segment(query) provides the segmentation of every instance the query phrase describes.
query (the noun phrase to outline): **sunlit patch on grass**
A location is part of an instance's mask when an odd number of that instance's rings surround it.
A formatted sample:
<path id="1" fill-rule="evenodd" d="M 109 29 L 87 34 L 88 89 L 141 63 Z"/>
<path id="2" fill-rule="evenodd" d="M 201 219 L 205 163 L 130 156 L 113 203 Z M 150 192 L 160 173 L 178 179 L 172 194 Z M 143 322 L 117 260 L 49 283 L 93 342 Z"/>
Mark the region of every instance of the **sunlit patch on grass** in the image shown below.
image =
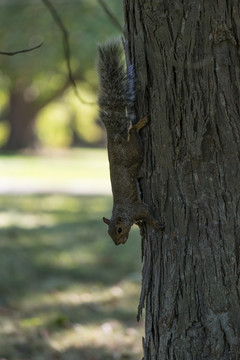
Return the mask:
<path id="1" fill-rule="evenodd" d="M 82 326 L 81 324 L 76 324 L 71 328 L 64 331 L 60 334 L 56 334 L 49 339 L 49 343 L 52 348 L 60 352 L 60 353 L 65 351 L 69 348 L 75 347 L 80 350 L 86 348 L 96 348 L 96 353 L 98 348 L 108 349 L 108 352 L 115 356 L 112 358 L 121 358 L 121 356 L 128 356 L 138 355 L 140 359 L 141 351 L 141 342 L 138 341 L 142 334 L 142 327 L 140 326 L 135 328 L 126 326 L 121 322 L 114 319 L 110 319 L 107 321 L 97 325 Z"/>
<path id="2" fill-rule="evenodd" d="M 1 314 L 0 327 L 0 338 L 4 336 L 4 335 L 7 336 L 13 335 L 17 330 L 17 323 L 13 321 L 6 314 L 4 315 Z"/>
<path id="3" fill-rule="evenodd" d="M 1 175 L 1 177 L 10 178 L 14 180 L 18 179 L 29 178 L 37 180 L 51 180 L 56 182 L 56 184 L 64 182 L 65 180 L 82 179 L 96 179 L 109 180 L 109 166 L 107 156 L 107 149 L 77 149 L 75 150 L 65 150 L 64 153 L 52 152 L 43 153 L 44 156 L 32 155 L 0 156 L 0 167 L 5 170 Z"/>
<path id="4" fill-rule="evenodd" d="M 94 318 L 93 309 L 97 312 L 100 312 L 101 317 L 105 317 L 108 311 L 115 312 L 119 308 L 119 316 L 124 318 L 127 313 L 131 321 L 135 319 L 136 311 L 136 302 L 138 298 L 140 287 L 140 283 L 130 281 L 127 279 L 117 284 L 110 287 L 101 285 L 82 284 L 80 281 L 78 286 L 69 287 L 65 290 L 52 290 L 44 294 L 41 293 L 33 294 L 22 299 L 20 303 L 24 310 L 25 308 L 27 313 L 32 312 L 36 314 L 44 313 L 47 310 L 53 312 L 60 308 L 62 313 L 63 311 L 72 323 L 79 318 L 85 321 L 84 318 L 88 317 L 89 321 Z M 72 313 L 71 308 L 75 314 L 75 318 L 71 319 Z M 79 307 L 83 305 L 84 311 Z"/>
<path id="5" fill-rule="evenodd" d="M 30 318 L 24 319 L 20 321 L 20 326 L 27 328 L 31 328 L 31 329 L 35 327 L 38 327 L 44 325 L 45 321 L 46 321 L 43 317 L 39 318 L 41 317 L 32 317 Z"/>
<path id="6" fill-rule="evenodd" d="M 44 263 L 50 263 L 54 268 L 54 266 L 59 268 L 60 269 L 73 269 L 77 267 L 80 262 L 82 266 L 84 264 L 87 266 L 93 266 L 97 264 L 97 260 L 94 254 L 88 252 L 78 253 L 80 252 L 75 252 L 75 254 L 71 252 L 63 251 L 64 252 L 59 252 L 57 256 L 53 257 L 51 253 L 45 253 L 41 255 L 38 259 L 38 262 L 43 264 Z"/>
<path id="7" fill-rule="evenodd" d="M 16 227 L 28 229 L 33 229 L 40 226 L 50 227 L 56 224 L 56 221 L 54 217 L 50 214 L 45 214 L 40 216 L 36 214 L 32 214 L 20 213 L 17 211 L 11 210 L 13 211 L 4 212 L 0 212 L 0 228 L 7 228 Z"/>

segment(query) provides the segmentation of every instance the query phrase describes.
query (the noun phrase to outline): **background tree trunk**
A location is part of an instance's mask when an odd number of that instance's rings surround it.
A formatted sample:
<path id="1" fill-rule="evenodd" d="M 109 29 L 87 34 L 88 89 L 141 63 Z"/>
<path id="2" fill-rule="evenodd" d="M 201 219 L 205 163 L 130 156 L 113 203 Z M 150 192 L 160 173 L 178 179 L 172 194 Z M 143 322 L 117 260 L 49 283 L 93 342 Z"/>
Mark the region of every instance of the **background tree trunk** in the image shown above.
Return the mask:
<path id="1" fill-rule="evenodd" d="M 148 115 L 151 124 L 142 131 L 145 153 L 141 186 L 145 202 L 152 206 L 159 218 L 164 217 L 166 229 L 163 235 L 149 226 L 145 226 L 145 238 L 143 242 L 143 253 L 144 259 L 142 289 L 139 314 L 145 306 L 146 328 L 144 344 L 144 360 L 189 359 L 240 359 L 240 285 L 239 281 L 240 209 L 240 61 L 239 52 L 240 30 L 240 6 L 238 1 L 229 0 L 215 1 L 193 1 L 125 0 L 124 4 L 126 25 L 125 34 L 129 41 L 130 53 L 135 65 L 137 80 L 137 109 L 139 117 Z"/>
<path id="2" fill-rule="evenodd" d="M 13 151 L 29 147 L 33 147 L 36 143 L 35 126 L 35 122 L 36 116 L 39 110 L 35 105 L 35 103 L 31 103 L 27 102 L 24 98 L 23 91 L 13 90 L 10 95 L 9 107 L 8 120 L 10 127 L 10 134 L 7 142 L 4 149 Z"/>

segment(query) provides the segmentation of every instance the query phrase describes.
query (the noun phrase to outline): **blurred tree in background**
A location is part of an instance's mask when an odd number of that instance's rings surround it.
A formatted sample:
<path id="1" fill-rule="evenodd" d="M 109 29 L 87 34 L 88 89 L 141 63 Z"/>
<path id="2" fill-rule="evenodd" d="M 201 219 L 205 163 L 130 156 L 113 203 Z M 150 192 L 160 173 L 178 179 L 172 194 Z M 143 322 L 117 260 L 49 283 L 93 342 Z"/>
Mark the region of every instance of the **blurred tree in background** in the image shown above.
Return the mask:
<path id="1" fill-rule="evenodd" d="M 1 25 L 0 46 L 0 51 L 14 51 L 44 43 L 42 47 L 30 53 L 24 53 L 9 57 L 5 56 L 0 56 L 0 145 L 8 150 L 16 150 L 36 146 L 39 142 L 46 146 L 68 146 L 92 144 L 99 144 L 102 139 L 102 133 L 100 128 L 97 124 L 97 106 L 82 104 L 74 93 L 69 80 L 62 42 L 62 34 L 49 11 L 41 0 L 0 0 L 0 21 Z M 88 102 L 96 102 L 96 94 L 97 83 L 95 73 L 96 43 L 112 36 L 120 35 L 119 31 L 109 18 L 97 0 L 51 0 L 52 3 L 62 20 L 69 33 L 69 43 L 71 50 L 71 65 L 74 78 L 78 84 L 81 97 Z M 122 24 L 122 3 L 118 0 L 107 1 L 107 5 Z"/>

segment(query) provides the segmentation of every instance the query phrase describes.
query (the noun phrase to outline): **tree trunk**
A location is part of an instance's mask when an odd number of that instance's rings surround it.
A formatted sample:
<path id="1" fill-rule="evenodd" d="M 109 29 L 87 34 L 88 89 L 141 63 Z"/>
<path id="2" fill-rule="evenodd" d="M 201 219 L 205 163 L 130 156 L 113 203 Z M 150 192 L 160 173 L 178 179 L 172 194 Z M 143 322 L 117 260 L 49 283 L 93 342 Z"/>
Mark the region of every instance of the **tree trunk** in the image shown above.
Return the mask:
<path id="1" fill-rule="evenodd" d="M 240 359 L 240 284 L 239 280 L 240 208 L 240 62 L 239 52 L 240 32 L 240 6 L 238 0 L 206 1 L 193 1 L 125 0 L 124 5 L 126 26 L 125 35 L 129 41 L 129 51 L 136 70 L 137 82 L 137 109 L 139 118 L 147 114 L 150 121 L 149 127 L 142 131 L 145 153 L 142 175 L 140 182 L 144 201 L 154 209 L 159 218 L 163 217 L 167 228 L 162 234 L 146 224 L 143 245 L 143 276 L 139 312 L 145 307 L 146 329 L 144 343 L 144 360 L 189 359 Z"/>
<path id="2" fill-rule="evenodd" d="M 10 95 L 9 111 L 8 115 L 8 119 L 10 126 L 10 134 L 7 142 L 4 149 L 13 151 L 28 147 L 32 147 L 36 144 L 35 126 L 35 121 L 37 113 L 39 109 L 35 105 L 37 104 L 27 102 L 24 98 L 23 91 L 13 90 Z"/>

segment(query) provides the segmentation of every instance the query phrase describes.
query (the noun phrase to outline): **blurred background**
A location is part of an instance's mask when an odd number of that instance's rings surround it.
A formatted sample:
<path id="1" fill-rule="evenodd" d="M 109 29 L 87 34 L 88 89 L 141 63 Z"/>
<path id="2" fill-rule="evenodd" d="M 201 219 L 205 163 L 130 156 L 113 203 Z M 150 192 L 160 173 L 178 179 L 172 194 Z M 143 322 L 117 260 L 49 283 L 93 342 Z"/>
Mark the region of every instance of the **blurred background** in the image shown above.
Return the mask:
<path id="1" fill-rule="evenodd" d="M 130 238 L 125 246 L 116 247 L 107 234 L 107 227 L 102 221 L 103 216 L 110 217 L 112 208 L 111 188 L 109 178 L 105 132 L 98 119 L 96 62 L 97 43 L 121 34 L 120 29 L 123 25 L 122 0 L 51 0 L 52 12 L 44 0 L 0 0 L 0 51 L 12 52 L 33 47 L 43 42 L 41 47 L 31 52 L 21 53 L 11 56 L 0 55 L 0 359 L 13 360 L 70 359 L 84 360 L 113 359 L 141 359 L 142 322 L 137 323 L 136 318 L 141 278 L 141 262 L 140 237 L 136 228 L 131 231 Z M 77 85 L 79 96 L 88 104 L 81 102 L 69 78 L 66 55 L 66 33 L 70 50 L 71 71 Z"/>

